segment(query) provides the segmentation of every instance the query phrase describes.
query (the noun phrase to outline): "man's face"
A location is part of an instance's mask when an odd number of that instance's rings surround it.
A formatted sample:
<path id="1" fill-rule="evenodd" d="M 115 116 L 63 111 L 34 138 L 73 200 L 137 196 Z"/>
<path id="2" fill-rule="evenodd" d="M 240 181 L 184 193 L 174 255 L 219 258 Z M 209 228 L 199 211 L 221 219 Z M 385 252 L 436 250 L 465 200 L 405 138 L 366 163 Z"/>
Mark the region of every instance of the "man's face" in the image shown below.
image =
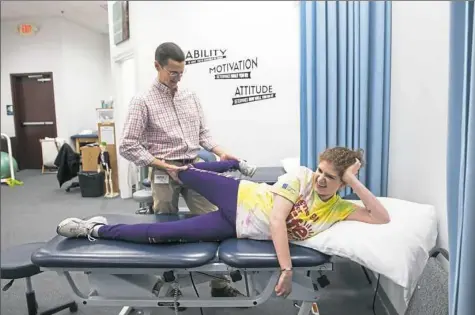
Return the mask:
<path id="1" fill-rule="evenodd" d="M 159 77 L 160 81 L 167 86 L 172 89 L 176 88 L 184 72 L 185 62 L 178 62 L 174 60 L 169 59 L 167 64 L 162 67 L 156 60 L 155 63 L 155 67 L 159 73 Z"/>

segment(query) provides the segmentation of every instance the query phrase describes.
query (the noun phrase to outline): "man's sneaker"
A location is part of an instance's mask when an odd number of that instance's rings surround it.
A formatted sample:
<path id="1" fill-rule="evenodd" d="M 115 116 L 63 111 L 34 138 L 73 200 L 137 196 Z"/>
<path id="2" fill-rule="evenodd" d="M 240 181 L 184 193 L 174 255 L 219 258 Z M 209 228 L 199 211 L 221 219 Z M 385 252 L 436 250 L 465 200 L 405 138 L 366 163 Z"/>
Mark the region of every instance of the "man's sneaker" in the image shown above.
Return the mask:
<path id="1" fill-rule="evenodd" d="M 83 220 L 78 218 L 70 218 L 66 219 L 59 223 L 56 230 L 58 235 L 70 238 L 77 237 L 87 237 L 91 240 L 95 239 L 91 235 L 93 229 L 97 224 L 103 225 L 107 224 L 107 219 L 101 216 L 96 216 L 98 217 L 93 217 L 87 220 Z"/>
<path id="2" fill-rule="evenodd" d="M 251 177 L 254 175 L 257 169 L 257 166 L 247 164 L 247 162 L 243 160 L 242 159 L 239 163 L 239 170 L 242 174 L 246 176 Z"/>

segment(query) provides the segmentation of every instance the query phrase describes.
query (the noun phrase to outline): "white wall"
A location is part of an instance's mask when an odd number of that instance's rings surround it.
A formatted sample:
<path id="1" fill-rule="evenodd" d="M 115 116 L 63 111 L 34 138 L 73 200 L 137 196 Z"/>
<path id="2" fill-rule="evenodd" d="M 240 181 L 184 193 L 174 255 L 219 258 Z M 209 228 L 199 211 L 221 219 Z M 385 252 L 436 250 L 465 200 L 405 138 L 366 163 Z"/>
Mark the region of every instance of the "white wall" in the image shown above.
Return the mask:
<path id="1" fill-rule="evenodd" d="M 47 19 L 28 19 L 28 23 L 34 23 L 39 27 L 39 31 L 35 36 L 27 37 L 20 37 L 16 31 L 16 26 L 24 20 L 1 22 L 1 131 L 11 136 L 15 135 L 13 116 L 6 116 L 5 105 L 12 104 L 10 78 L 10 73 L 41 72 L 53 72 L 58 137 L 68 138 L 84 129 L 96 129 L 95 108 L 99 108 L 101 99 L 108 99 L 112 93 L 110 63 L 108 37 L 94 32 L 61 18 L 49 18 Z"/>
<path id="2" fill-rule="evenodd" d="M 61 36 L 62 34 L 62 69 L 66 82 L 61 86 L 65 89 L 61 92 L 66 96 L 67 103 L 60 107 L 61 112 L 58 114 L 64 124 L 67 124 L 67 135 L 69 136 L 85 129 L 97 130 L 96 109 L 101 107 L 101 100 L 109 100 L 112 94 L 111 87 L 110 53 L 108 39 L 107 35 L 95 33 L 76 24 L 64 20 L 62 23 Z M 62 126 L 64 131 L 66 126 Z"/>
<path id="3" fill-rule="evenodd" d="M 132 195 L 132 186 L 138 178 L 136 171 L 135 176 L 131 170 L 135 170 L 134 165 L 122 157 L 119 152 L 119 146 L 122 136 L 123 127 L 127 113 L 131 98 L 136 94 L 137 88 L 137 81 L 136 77 L 140 74 L 139 70 L 136 66 L 137 61 L 136 54 L 139 45 L 135 45 L 137 34 L 137 25 L 141 18 L 139 11 L 135 9 L 136 2 L 129 2 L 129 15 L 130 21 L 135 21 L 129 25 L 129 30 L 130 34 L 129 39 L 115 46 L 113 36 L 109 36 L 110 56 L 110 66 L 112 78 L 111 84 L 113 91 L 114 105 L 114 109 L 116 144 L 116 151 L 119 171 L 118 175 L 119 187 L 121 198 L 130 198 Z M 109 34 L 114 34 L 113 19 L 113 5 L 115 1 L 108 1 Z"/>
<path id="4" fill-rule="evenodd" d="M 390 196 L 418 202 L 431 204 L 436 207 L 439 217 L 439 234 L 438 245 L 448 249 L 448 240 L 446 208 L 446 155 L 448 100 L 449 28 L 450 2 L 416 1 L 406 2 L 392 2 L 393 10 L 392 73 L 390 143 L 389 178 L 388 192 Z M 386 287 L 387 294 L 392 294 L 391 289 Z"/>
<path id="5" fill-rule="evenodd" d="M 1 104 L 1 132 L 13 137 L 15 134 L 13 116 L 7 116 L 5 106 L 12 103 L 10 79 L 10 73 L 41 72 L 53 71 L 53 77 L 55 85 L 55 93 L 56 103 L 59 103 L 61 99 L 61 91 L 56 88 L 61 80 L 61 64 L 57 61 L 61 59 L 61 39 L 59 30 L 60 19 L 50 19 L 41 21 L 34 20 L 29 23 L 41 23 L 41 30 L 35 37 L 20 37 L 16 31 L 16 27 L 19 21 L 1 22 Z"/>
<path id="6" fill-rule="evenodd" d="M 440 233 L 438 242 L 440 246 L 448 248 L 446 213 L 446 167 L 449 65 L 449 32 L 450 2 L 428 2 L 393 2 L 392 84 L 390 144 L 389 195 L 419 202 L 434 204 L 440 216 Z"/>
<path id="7" fill-rule="evenodd" d="M 119 63 L 120 70 L 117 79 L 119 79 L 120 92 L 117 96 L 117 104 L 115 108 L 115 120 L 116 126 L 123 126 L 125 122 L 128 106 L 135 93 L 135 83 L 136 85 L 135 75 L 136 71 L 134 58 L 127 58 Z M 118 165 L 118 170 L 120 193 L 122 198 L 128 198 L 132 197 L 133 176 L 129 178 L 129 168 L 130 162 L 128 161 L 119 154 L 119 147 L 117 144 L 116 146 Z M 116 139 L 120 139 L 121 133 L 116 131 Z"/>
<path id="8" fill-rule="evenodd" d="M 125 43 L 112 48 L 112 58 L 127 49 L 134 49 L 137 71 L 137 86 L 139 90 L 145 89 L 157 75 L 153 65 L 155 48 L 162 42 L 173 41 L 180 45 L 184 51 L 198 49 L 225 49 L 228 58 L 187 66 L 181 85 L 193 89 L 201 100 L 208 122 L 217 141 L 235 154 L 260 165 L 277 165 L 282 158 L 299 155 L 299 9 L 294 2 L 273 2 L 271 11 L 267 2 L 167 2 L 163 1 L 151 2 L 129 2 L 131 21 L 131 36 L 134 42 L 133 48 L 127 47 Z M 222 64 L 242 60 L 247 58 L 257 58 L 258 66 L 252 71 L 250 80 L 216 80 L 209 72 L 209 68 Z M 232 101 L 236 88 L 242 85 L 271 85 L 276 95 L 275 99 L 267 100 L 232 106 Z"/>

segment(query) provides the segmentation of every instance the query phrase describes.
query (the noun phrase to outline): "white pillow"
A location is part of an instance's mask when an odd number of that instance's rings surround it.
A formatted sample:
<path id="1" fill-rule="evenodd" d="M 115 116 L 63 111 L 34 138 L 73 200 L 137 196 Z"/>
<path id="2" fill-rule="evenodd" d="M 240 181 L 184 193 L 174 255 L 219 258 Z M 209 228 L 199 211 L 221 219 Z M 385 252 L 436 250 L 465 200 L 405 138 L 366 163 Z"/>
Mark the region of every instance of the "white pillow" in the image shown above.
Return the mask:
<path id="1" fill-rule="evenodd" d="M 298 157 L 288 157 L 290 158 L 285 158 L 281 160 L 282 165 L 286 173 L 295 173 L 298 169 L 300 166 L 300 158 Z"/>
<path id="2" fill-rule="evenodd" d="M 312 248 L 326 254 L 347 258 L 380 274 L 385 276 L 399 285 L 406 289 L 407 295 L 411 295 L 418 279 L 424 268 L 428 258 L 428 252 L 435 246 L 437 235 L 437 219 L 435 207 L 431 205 L 423 204 L 392 198 L 378 198 L 388 211 L 392 221 L 388 224 L 376 225 L 353 221 L 341 221 L 329 229 L 305 241 L 295 241 L 296 244 Z M 362 201 L 351 201 L 362 206 Z"/>

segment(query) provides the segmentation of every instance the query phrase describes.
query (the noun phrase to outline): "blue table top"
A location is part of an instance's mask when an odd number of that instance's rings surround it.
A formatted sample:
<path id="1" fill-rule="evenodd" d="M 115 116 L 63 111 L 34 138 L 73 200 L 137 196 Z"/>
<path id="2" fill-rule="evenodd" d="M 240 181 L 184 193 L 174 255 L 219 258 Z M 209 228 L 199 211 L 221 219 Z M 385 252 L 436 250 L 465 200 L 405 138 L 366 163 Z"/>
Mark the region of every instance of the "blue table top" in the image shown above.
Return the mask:
<path id="1" fill-rule="evenodd" d="M 232 174 L 239 178 L 256 182 L 263 182 L 271 185 L 277 182 L 279 176 L 280 176 L 286 173 L 283 167 L 277 166 L 273 166 L 275 167 L 258 167 L 253 177 L 251 178 L 244 176 L 243 176 L 238 172 L 231 172 L 231 175 Z"/>

